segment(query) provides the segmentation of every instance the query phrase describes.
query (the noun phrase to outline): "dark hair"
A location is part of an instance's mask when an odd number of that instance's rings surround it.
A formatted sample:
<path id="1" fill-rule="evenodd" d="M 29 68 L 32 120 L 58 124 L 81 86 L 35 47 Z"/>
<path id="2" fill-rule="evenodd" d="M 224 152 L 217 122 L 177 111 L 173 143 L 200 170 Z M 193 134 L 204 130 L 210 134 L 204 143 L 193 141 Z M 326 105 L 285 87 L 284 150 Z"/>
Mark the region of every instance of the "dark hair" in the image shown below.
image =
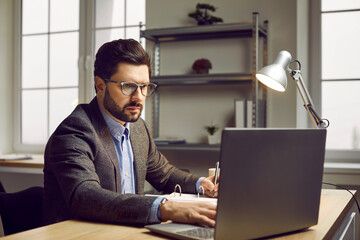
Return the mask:
<path id="1" fill-rule="evenodd" d="M 146 51 L 142 48 L 141 44 L 133 39 L 119 39 L 103 44 L 97 52 L 94 67 L 94 76 L 98 76 L 104 79 L 110 79 L 112 75 L 117 72 L 117 68 L 119 63 L 127 63 L 137 65 L 147 65 L 149 70 L 149 76 L 151 76 L 150 60 L 149 56 Z"/>

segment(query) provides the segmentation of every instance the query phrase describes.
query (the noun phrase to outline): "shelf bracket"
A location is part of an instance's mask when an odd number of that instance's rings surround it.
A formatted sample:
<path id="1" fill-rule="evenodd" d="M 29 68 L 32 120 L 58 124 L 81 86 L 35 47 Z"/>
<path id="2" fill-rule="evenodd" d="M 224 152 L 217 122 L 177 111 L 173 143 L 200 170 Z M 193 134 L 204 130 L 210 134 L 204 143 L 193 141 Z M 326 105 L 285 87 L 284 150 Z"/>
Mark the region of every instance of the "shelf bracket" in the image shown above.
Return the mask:
<path id="1" fill-rule="evenodd" d="M 155 138 L 159 137 L 159 107 L 160 109 L 159 103 L 160 105 L 159 91 L 157 91 L 154 96 L 153 99 L 153 137 Z M 159 42 L 155 42 L 154 49 L 154 76 L 159 76 L 160 72 L 160 44 Z"/>
<path id="2" fill-rule="evenodd" d="M 255 76 L 256 71 L 257 73 L 258 67 L 258 59 L 259 53 L 258 49 L 259 45 L 259 13 L 257 12 L 253 12 L 253 26 L 252 30 L 253 44 L 253 64 L 252 68 L 253 76 L 253 93 L 252 100 L 253 98 L 252 105 L 252 127 L 257 127 L 259 126 L 258 119 L 259 101 L 258 97 L 259 97 L 258 81 Z"/>

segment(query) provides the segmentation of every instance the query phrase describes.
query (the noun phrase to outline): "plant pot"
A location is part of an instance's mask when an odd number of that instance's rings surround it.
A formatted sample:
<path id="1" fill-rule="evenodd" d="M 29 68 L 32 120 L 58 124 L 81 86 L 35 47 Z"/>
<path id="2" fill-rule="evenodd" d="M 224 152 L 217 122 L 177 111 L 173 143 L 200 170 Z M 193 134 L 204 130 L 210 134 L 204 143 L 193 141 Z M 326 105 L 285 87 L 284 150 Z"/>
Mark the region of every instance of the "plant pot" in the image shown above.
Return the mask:
<path id="1" fill-rule="evenodd" d="M 217 144 L 217 139 L 215 135 L 208 135 L 208 144 L 213 145 L 213 144 Z"/>
<path id="2" fill-rule="evenodd" d="M 209 69 L 199 69 L 195 71 L 197 72 L 195 73 L 200 74 L 208 74 L 209 73 Z"/>

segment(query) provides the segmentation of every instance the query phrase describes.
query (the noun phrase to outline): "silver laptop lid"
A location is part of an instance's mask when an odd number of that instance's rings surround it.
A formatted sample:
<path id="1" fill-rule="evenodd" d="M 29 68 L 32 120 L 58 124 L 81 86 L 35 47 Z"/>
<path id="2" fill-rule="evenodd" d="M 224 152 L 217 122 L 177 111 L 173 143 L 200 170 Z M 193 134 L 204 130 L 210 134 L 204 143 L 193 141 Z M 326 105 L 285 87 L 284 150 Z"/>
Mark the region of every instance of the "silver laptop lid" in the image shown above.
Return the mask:
<path id="1" fill-rule="evenodd" d="M 221 169 L 219 195 L 215 233 L 215 239 L 249 239 L 263 237 L 302 229 L 317 224 L 320 198 L 324 159 L 326 133 L 326 129 L 246 129 L 226 128 L 222 134 L 220 167 Z"/>

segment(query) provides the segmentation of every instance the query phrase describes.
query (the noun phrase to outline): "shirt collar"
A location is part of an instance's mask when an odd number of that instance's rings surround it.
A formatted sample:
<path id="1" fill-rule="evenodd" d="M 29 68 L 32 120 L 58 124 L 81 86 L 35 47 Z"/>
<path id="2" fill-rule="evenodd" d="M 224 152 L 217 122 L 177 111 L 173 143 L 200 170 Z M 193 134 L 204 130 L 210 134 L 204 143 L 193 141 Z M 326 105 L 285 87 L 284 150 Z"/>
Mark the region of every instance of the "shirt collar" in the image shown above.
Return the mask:
<path id="1" fill-rule="evenodd" d="M 111 136 L 116 139 L 120 140 L 123 135 L 128 139 L 130 134 L 130 124 L 128 121 L 124 126 L 112 118 L 105 112 L 99 107 L 106 123 L 110 131 Z"/>

